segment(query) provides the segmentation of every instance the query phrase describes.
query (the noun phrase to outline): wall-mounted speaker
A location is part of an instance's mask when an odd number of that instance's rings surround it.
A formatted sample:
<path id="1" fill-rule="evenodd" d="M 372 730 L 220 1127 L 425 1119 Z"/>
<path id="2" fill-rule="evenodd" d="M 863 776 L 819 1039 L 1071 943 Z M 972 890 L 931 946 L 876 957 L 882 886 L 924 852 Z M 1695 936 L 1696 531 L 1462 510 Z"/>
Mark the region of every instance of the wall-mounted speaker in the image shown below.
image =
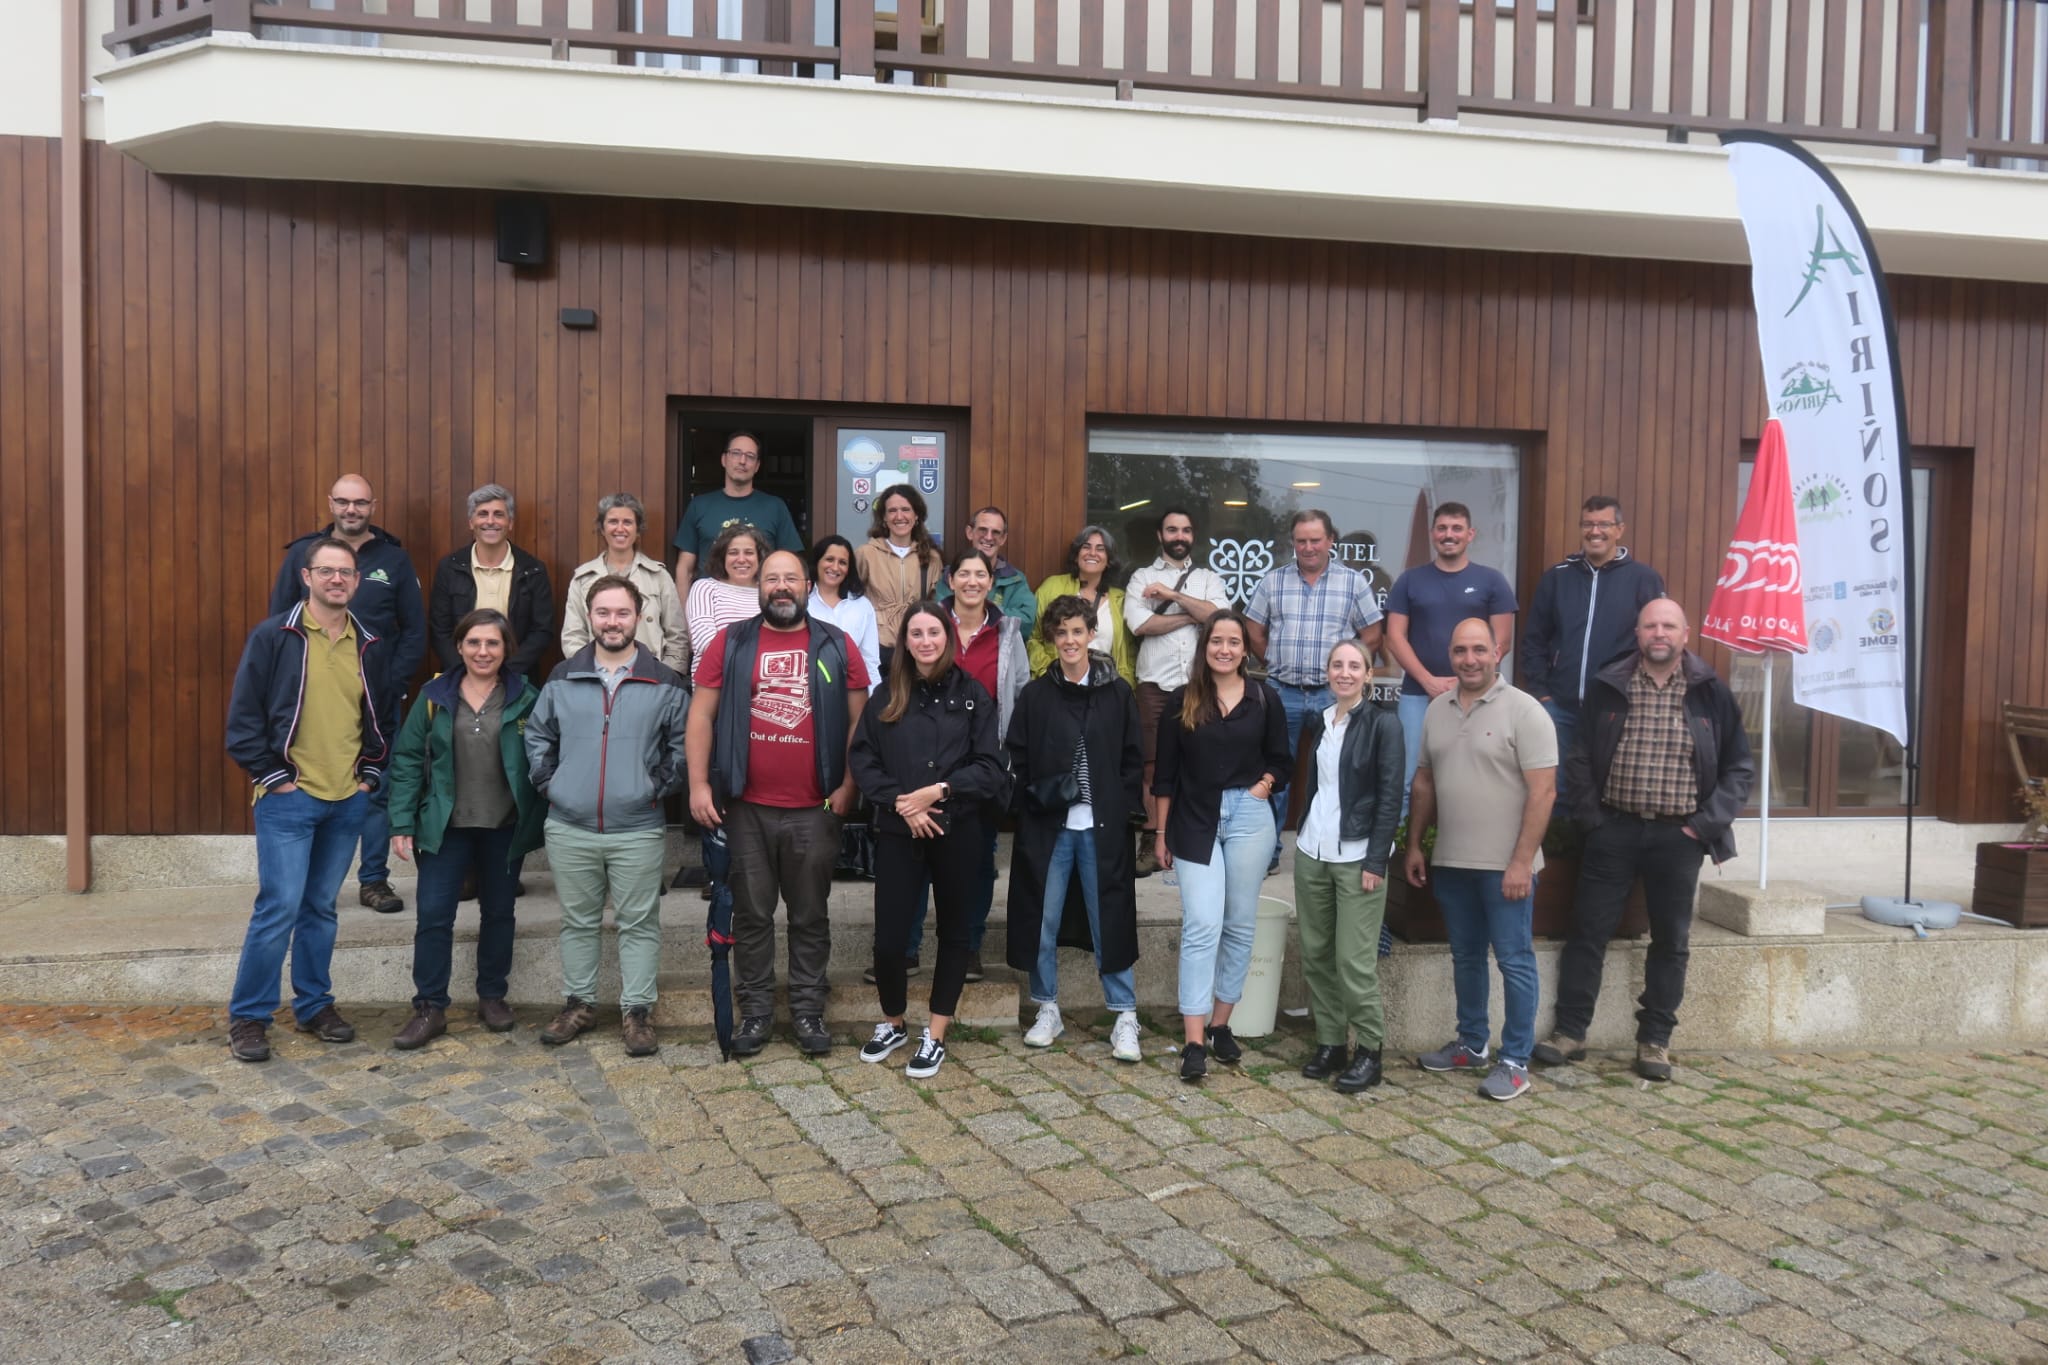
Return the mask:
<path id="1" fill-rule="evenodd" d="M 548 263 L 550 247 L 549 219 L 546 199 L 535 196 L 507 196 L 497 202 L 497 258 L 500 262 L 520 266 L 540 266 Z"/>

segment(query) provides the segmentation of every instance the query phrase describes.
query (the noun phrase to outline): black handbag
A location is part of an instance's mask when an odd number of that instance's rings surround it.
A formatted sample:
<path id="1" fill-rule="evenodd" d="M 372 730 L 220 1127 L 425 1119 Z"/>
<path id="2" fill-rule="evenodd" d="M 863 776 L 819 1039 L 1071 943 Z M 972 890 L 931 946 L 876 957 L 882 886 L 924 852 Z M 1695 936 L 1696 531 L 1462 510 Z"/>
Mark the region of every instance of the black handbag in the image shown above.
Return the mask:
<path id="1" fill-rule="evenodd" d="M 1063 812 L 1079 801 L 1081 793 L 1078 775 L 1072 768 L 1059 773 L 1046 776 L 1028 784 L 1025 790 L 1026 799 L 1033 810 L 1050 813 Z"/>

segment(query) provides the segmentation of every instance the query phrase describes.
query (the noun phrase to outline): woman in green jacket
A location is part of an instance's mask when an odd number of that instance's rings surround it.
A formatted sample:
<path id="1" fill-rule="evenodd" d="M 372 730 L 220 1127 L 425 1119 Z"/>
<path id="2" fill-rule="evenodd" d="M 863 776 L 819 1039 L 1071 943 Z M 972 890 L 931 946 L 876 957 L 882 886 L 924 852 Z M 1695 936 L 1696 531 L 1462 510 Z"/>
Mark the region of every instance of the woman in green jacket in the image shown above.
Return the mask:
<path id="1" fill-rule="evenodd" d="M 393 854 L 417 862 L 414 1014 L 393 1040 L 397 1049 L 416 1049 L 446 1031 L 454 922 L 465 876 L 475 876 L 480 914 L 477 967 L 478 1016 L 493 1033 L 511 1030 L 515 1018 L 505 999 L 513 949 L 515 896 L 523 855 L 542 844 L 547 805 L 528 780 L 524 728 L 540 689 L 519 675 L 502 671 L 517 642 L 503 614 L 480 608 L 462 618 L 454 632 L 462 665 L 432 680 L 406 718 L 388 768 Z"/>
<path id="2" fill-rule="evenodd" d="M 1094 633 L 1089 652 L 1106 657 L 1128 686 L 1135 688 L 1136 644 L 1124 619 L 1124 588 L 1112 585 L 1125 577 L 1109 530 L 1099 525 L 1084 526 L 1069 545 L 1062 573 L 1045 578 L 1036 592 L 1039 620 L 1055 598 L 1070 595 L 1078 597 L 1095 610 Z M 1033 630 L 1028 643 L 1031 674 L 1041 676 L 1055 659 L 1052 646 Z"/>

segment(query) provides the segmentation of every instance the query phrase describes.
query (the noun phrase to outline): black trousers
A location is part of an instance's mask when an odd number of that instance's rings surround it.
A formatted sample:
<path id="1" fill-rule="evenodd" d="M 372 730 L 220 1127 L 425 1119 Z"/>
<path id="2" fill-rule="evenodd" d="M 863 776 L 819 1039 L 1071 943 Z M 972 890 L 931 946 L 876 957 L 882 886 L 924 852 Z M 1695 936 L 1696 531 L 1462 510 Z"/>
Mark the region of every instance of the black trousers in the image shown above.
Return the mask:
<path id="1" fill-rule="evenodd" d="M 823 806 L 787 808 L 734 801 L 726 813 L 724 828 L 730 850 L 736 1002 L 742 1017 L 768 1016 L 774 1013 L 776 928 L 775 917 L 778 900 L 786 906 L 788 994 L 792 1016 L 823 1015 L 827 1006 L 830 933 L 827 906 L 833 865 L 839 848 L 841 819 Z"/>
<path id="2" fill-rule="evenodd" d="M 1595 1011 L 1607 947 L 1620 921 L 1628 895 L 1638 877 L 1643 881 L 1652 936 L 1645 969 L 1645 988 L 1639 999 L 1637 1041 L 1668 1046 L 1683 998 L 1689 955 L 1689 936 L 1704 845 L 1686 834 L 1680 820 L 1644 818 L 1610 809 L 1604 822 L 1585 836 L 1572 926 L 1561 957 L 1555 1020 L 1556 1030 L 1579 1040 L 1586 1036 Z"/>
<path id="3" fill-rule="evenodd" d="M 911 932 L 922 917 L 927 878 L 936 918 L 938 944 L 929 1000 L 930 1012 L 949 1017 L 956 1013 L 969 958 L 976 885 L 988 837 L 979 817 L 962 809 L 951 816 L 948 833 L 936 839 L 915 839 L 904 833 L 876 830 L 874 968 L 881 1012 L 890 1018 L 904 1014 L 907 992 L 906 960 Z"/>

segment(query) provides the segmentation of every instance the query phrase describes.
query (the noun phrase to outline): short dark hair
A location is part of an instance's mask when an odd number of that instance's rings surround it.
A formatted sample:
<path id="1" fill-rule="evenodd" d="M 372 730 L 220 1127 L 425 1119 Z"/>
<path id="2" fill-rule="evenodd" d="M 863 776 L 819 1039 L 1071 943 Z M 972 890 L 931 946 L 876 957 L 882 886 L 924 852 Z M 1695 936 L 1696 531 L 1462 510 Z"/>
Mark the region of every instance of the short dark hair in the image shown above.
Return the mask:
<path id="1" fill-rule="evenodd" d="M 1438 505 L 1433 512 L 1431 517 L 1432 525 L 1438 520 L 1448 517 L 1462 520 L 1469 527 L 1475 523 L 1469 508 L 1463 502 L 1447 501 Z"/>
<path id="2" fill-rule="evenodd" d="M 991 504 L 975 510 L 970 516 L 968 524 L 970 528 L 981 516 L 992 513 L 997 516 L 1003 521 L 1005 534 L 1007 533 L 1008 521 L 1007 513 L 1001 508 Z"/>
<path id="3" fill-rule="evenodd" d="M 748 429 L 736 429 L 727 434 L 721 453 L 730 446 L 733 441 L 740 438 L 745 438 L 753 441 L 757 448 L 757 454 L 762 443 L 760 439 L 756 433 Z"/>
<path id="4" fill-rule="evenodd" d="M 337 549 L 345 552 L 353 563 L 359 559 L 356 549 L 346 541 L 334 536 L 320 536 L 312 541 L 308 546 L 301 566 L 310 565 L 315 554 L 323 549 Z"/>
<path id="5" fill-rule="evenodd" d="M 477 608 L 464 615 L 455 625 L 452 638 L 458 648 L 472 630 L 480 626 L 493 627 L 499 631 L 505 652 L 508 657 L 517 649 L 516 635 L 507 617 L 500 611 L 490 608 Z"/>
<path id="6" fill-rule="evenodd" d="M 833 548 L 839 548 L 845 550 L 849 563 L 847 574 L 840 589 L 842 596 L 849 597 L 865 596 L 865 585 L 858 568 L 857 556 L 851 543 L 845 537 L 834 534 L 824 537 L 813 544 L 809 553 L 810 578 L 812 583 L 819 583 L 818 567 L 824 553 Z"/>
<path id="7" fill-rule="evenodd" d="M 1192 526 L 1194 519 L 1190 510 L 1184 506 L 1176 504 L 1167 507 L 1161 512 L 1155 525 L 1155 532 L 1163 533 L 1164 523 L 1167 518 L 1177 515 L 1187 517 Z"/>
<path id="8" fill-rule="evenodd" d="M 586 594 L 586 610 L 590 609 L 599 593 L 611 590 L 625 590 L 633 601 L 636 613 L 644 611 L 644 597 L 639 587 L 626 577 L 608 574 L 597 578 L 591 585 Z"/>
<path id="9" fill-rule="evenodd" d="M 1621 501 L 1611 495 L 1597 494 L 1587 498 L 1581 506 L 1582 513 L 1593 513 L 1611 509 L 1615 515 L 1615 522 L 1620 523 L 1626 522 Z"/>
<path id="10" fill-rule="evenodd" d="M 1048 644 L 1054 643 L 1054 631 L 1060 622 L 1070 619 L 1080 619 L 1087 623 L 1092 631 L 1096 624 L 1096 613 L 1086 600 L 1075 594 L 1063 594 L 1054 598 L 1045 608 L 1039 619 L 1039 628 L 1042 639 Z"/>
<path id="11" fill-rule="evenodd" d="M 1106 561 L 1101 580 L 1105 586 L 1113 582 L 1121 582 L 1124 576 L 1124 567 L 1118 553 L 1114 535 L 1107 527 L 1092 523 L 1082 527 L 1069 543 L 1063 563 L 1063 571 L 1079 581 L 1080 575 L 1078 556 L 1081 549 L 1091 538 L 1099 536 L 1103 543 Z"/>
<path id="12" fill-rule="evenodd" d="M 970 545 L 956 554 L 947 570 L 948 577 L 964 563 L 970 560 L 980 561 L 986 568 L 992 581 L 997 577 L 998 572 L 995 558 L 976 547 Z"/>
<path id="13" fill-rule="evenodd" d="M 1335 540 L 1339 537 L 1333 519 L 1327 511 L 1314 508 L 1298 510 L 1291 516 L 1288 527 L 1290 539 L 1295 528 L 1307 521 L 1321 521 L 1330 539 Z"/>

